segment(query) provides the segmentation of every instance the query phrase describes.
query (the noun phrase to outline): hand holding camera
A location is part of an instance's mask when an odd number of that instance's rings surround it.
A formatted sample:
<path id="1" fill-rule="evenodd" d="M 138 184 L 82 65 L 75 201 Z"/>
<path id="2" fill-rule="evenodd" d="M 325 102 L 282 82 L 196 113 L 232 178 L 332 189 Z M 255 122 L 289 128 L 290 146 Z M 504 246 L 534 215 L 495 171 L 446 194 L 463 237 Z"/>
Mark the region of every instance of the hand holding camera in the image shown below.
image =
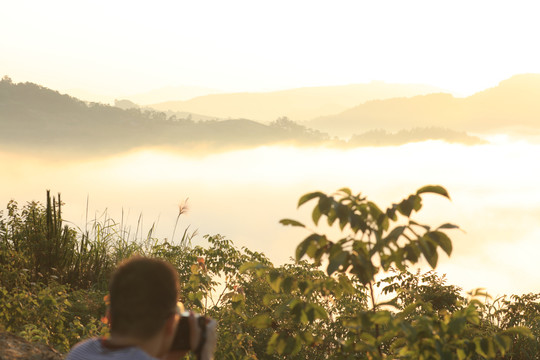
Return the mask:
<path id="1" fill-rule="evenodd" d="M 212 319 L 192 312 L 184 311 L 180 313 L 180 319 L 177 328 L 176 334 L 170 352 L 181 351 L 192 351 L 199 360 L 212 360 L 215 350 L 217 341 L 216 330 L 217 322 Z"/>

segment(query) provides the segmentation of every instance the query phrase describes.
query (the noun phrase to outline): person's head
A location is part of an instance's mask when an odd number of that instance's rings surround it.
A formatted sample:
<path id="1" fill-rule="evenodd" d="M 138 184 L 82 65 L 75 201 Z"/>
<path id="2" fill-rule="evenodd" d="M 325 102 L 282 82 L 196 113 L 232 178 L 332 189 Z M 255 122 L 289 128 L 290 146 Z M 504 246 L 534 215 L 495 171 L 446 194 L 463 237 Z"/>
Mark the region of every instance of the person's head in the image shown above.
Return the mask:
<path id="1" fill-rule="evenodd" d="M 125 336 L 142 340 L 151 338 L 159 333 L 174 317 L 177 301 L 179 286 L 177 271 L 168 263 L 159 259 L 136 256 L 121 263 L 115 271 L 109 284 L 110 304 L 110 318 L 111 334 Z"/>

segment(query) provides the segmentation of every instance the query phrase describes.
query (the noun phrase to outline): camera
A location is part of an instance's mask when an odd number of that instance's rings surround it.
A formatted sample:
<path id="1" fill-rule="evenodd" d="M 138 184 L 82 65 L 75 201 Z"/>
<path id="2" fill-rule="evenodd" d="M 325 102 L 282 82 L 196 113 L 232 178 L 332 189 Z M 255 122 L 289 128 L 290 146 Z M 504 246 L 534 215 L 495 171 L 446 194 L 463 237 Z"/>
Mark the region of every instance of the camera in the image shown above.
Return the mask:
<path id="1" fill-rule="evenodd" d="M 180 314 L 180 319 L 177 328 L 176 334 L 171 347 L 171 350 L 181 350 L 188 351 L 192 350 L 196 353 L 200 351 L 204 346 L 206 342 L 207 336 L 207 324 L 209 319 L 196 313 L 194 314 L 197 325 L 200 329 L 200 333 L 196 348 L 192 349 L 190 340 L 191 336 L 191 331 L 189 321 L 189 311 L 185 311 Z"/>

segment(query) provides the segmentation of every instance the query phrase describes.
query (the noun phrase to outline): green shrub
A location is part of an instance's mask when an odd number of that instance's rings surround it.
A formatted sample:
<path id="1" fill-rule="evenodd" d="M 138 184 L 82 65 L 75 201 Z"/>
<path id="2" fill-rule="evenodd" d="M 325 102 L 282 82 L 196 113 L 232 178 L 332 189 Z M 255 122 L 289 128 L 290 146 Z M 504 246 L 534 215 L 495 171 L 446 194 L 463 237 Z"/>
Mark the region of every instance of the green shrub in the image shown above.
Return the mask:
<path id="1" fill-rule="evenodd" d="M 317 191 L 301 197 L 299 205 L 316 200 L 311 216 L 316 226 L 323 219 L 328 225 L 337 224 L 344 235 L 337 241 L 313 231 L 297 246 L 295 263 L 274 266 L 264 254 L 244 248 L 239 249 L 229 240 L 220 235 L 206 236 L 207 246 L 191 246 L 187 227 L 179 245 L 152 238 L 153 228 L 144 236 L 130 237 L 130 232 L 106 215 L 94 219 L 82 230 L 62 225 L 60 197 L 53 199 L 47 193 L 47 206 L 32 201 L 20 209 L 15 201 L 8 203 L 6 215 L 0 211 L 0 328 L 20 335 L 30 340 L 46 343 L 63 352 L 84 338 L 108 334 L 108 326 L 100 320 L 107 309 L 104 301 L 109 276 L 119 261 L 136 253 L 163 258 L 178 269 L 181 285 L 181 299 L 187 307 L 217 319 L 219 324 L 218 359 L 417 359 L 536 359 L 540 349 L 540 294 L 504 297 L 487 304 L 465 296 L 459 288 L 448 284 L 433 271 L 424 274 L 407 272 L 407 267 L 423 258 L 434 268 L 441 250 L 450 256 L 452 244 L 445 231 L 458 228 L 449 223 L 434 228 L 411 219 L 422 207 L 422 196 L 428 192 L 448 197 L 447 191 L 438 186 L 426 186 L 384 211 L 361 195 L 344 188 L 330 196 Z M 392 299 L 377 303 L 374 298 L 377 287 Z M 284 219 L 281 224 L 304 227 L 299 221 Z M 374 275 L 393 270 L 389 276 L 377 281 Z"/>
<path id="2" fill-rule="evenodd" d="M 81 311 L 74 306 L 74 302 L 87 304 L 87 300 L 92 296 L 96 297 L 98 295 L 86 290 L 84 294 L 70 292 L 69 287 L 50 281 L 48 285 L 41 283 L 29 283 L 23 287 L 8 289 L 0 286 L 0 322 L 5 330 L 19 335 L 31 341 L 42 342 L 54 347 L 60 351 L 65 352 L 83 337 L 102 334 L 107 329 L 91 311 Z"/>

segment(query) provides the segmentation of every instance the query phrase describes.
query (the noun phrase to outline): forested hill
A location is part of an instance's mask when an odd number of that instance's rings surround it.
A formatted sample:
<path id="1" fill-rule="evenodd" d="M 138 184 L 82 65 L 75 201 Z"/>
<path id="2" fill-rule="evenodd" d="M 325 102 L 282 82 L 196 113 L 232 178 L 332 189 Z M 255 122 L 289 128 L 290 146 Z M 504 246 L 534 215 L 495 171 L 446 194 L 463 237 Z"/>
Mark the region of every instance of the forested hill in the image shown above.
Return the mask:
<path id="1" fill-rule="evenodd" d="M 299 145 L 321 144 L 327 140 L 327 135 L 306 128 L 286 119 L 279 119 L 268 125 L 244 119 L 217 121 L 195 121 L 168 116 L 164 113 L 151 110 L 131 109 L 126 110 L 98 103 L 87 103 L 33 83 L 14 83 L 7 77 L 0 81 L 0 141 L 3 146 L 28 149 L 33 148 L 54 150 L 97 153 L 101 154 L 128 150 L 133 148 L 158 146 L 176 148 L 186 151 L 194 147 L 199 151 L 205 149 L 214 150 L 246 147 L 279 143 L 291 143 Z"/>
<path id="2" fill-rule="evenodd" d="M 133 108 L 125 109 L 97 103 L 88 103 L 32 83 L 14 83 L 7 77 L 0 81 L 0 149 L 43 153 L 52 152 L 65 156 L 98 155 L 112 154 L 138 148 L 158 147 L 180 151 L 184 153 L 202 153 L 278 144 L 301 146 L 327 146 L 341 148 L 368 146 L 387 146 L 432 139 L 469 144 L 483 143 L 478 138 L 443 128 L 415 128 L 399 134 L 372 131 L 352 137 L 350 141 L 332 139 L 325 133 L 302 126 L 286 118 L 279 118 L 267 125 L 244 119 L 194 121 L 190 118 L 180 118 L 153 110 Z"/>

